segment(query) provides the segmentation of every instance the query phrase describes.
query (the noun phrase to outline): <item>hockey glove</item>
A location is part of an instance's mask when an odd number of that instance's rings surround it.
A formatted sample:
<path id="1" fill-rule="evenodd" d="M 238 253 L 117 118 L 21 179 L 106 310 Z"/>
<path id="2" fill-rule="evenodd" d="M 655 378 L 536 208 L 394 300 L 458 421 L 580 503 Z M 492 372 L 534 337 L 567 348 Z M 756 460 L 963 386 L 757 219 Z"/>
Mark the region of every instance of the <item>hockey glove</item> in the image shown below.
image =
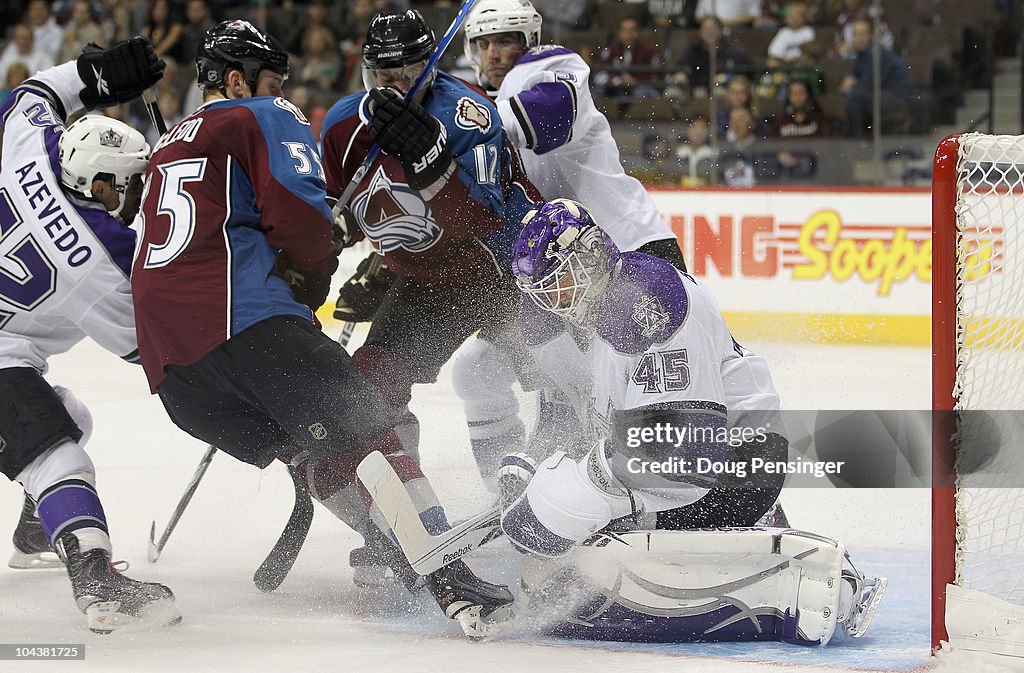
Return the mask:
<path id="1" fill-rule="evenodd" d="M 337 258 L 331 258 L 332 262 L 329 266 L 327 271 L 322 273 L 300 269 L 289 263 L 285 270 L 285 278 L 289 283 L 295 300 L 308 307 L 315 313 L 325 302 L 329 293 L 332 274 L 337 268 Z"/>
<path id="2" fill-rule="evenodd" d="M 360 232 L 360 228 L 351 209 L 347 206 L 343 206 L 333 218 L 332 229 L 332 240 L 339 252 L 353 243 Z M 327 201 L 333 215 L 337 201 L 334 197 L 328 196 Z"/>
<path id="3" fill-rule="evenodd" d="M 166 64 L 156 54 L 150 41 L 143 37 L 134 37 L 128 40 L 117 42 L 105 50 L 94 43 L 87 45 L 77 60 L 77 71 L 85 87 L 79 92 L 83 105 L 88 109 L 110 106 L 132 100 L 160 80 Z"/>
<path id="4" fill-rule="evenodd" d="M 382 303 L 388 291 L 396 279 L 396 275 L 379 262 L 373 263 L 378 254 L 373 253 L 360 262 L 354 275 L 344 283 L 340 289 L 334 312 L 334 318 L 348 322 L 364 322 L 371 321 Z"/>
<path id="5" fill-rule="evenodd" d="M 384 153 L 395 157 L 402 163 L 408 184 L 415 189 L 422 190 L 430 188 L 439 189 L 436 183 L 449 177 L 454 162 L 447 146 L 445 127 L 418 103 L 402 96 L 396 89 L 389 87 L 379 87 L 370 90 L 369 94 L 373 103 L 368 132 Z"/>

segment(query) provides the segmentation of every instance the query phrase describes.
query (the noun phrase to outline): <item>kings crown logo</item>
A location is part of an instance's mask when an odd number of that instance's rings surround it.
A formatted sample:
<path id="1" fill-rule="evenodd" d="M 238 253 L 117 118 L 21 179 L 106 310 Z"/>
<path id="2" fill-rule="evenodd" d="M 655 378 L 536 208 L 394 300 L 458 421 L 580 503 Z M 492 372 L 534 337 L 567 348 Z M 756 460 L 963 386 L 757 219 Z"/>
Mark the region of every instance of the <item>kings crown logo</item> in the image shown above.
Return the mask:
<path id="1" fill-rule="evenodd" d="M 118 133 L 112 129 L 108 129 L 99 135 L 99 141 L 101 145 L 111 147 L 121 147 L 124 139 L 122 134 Z"/>
<path id="2" fill-rule="evenodd" d="M 632 320 L 640 327 L 641 333 L 644 337 L 650 337 L 668 324 L 670 317 L 657 297 L 652 295 L 646 295 L 634 304 L 631 316 Z"/>

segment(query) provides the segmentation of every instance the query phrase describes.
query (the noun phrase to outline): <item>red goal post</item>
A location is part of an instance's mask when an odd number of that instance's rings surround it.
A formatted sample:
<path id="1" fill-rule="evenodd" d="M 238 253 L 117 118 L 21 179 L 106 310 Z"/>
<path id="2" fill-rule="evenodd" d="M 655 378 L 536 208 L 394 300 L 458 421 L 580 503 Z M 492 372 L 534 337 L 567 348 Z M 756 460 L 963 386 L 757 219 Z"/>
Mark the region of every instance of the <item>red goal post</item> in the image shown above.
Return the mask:
<path id="1" fill-rule="evenodd" d="M 956 648 L 1024 657 L 1024 600 L 1024 441 L 1024 428 L 1018 419 L 1024 415 L 1024 136 L 999 136 L 971 133 L 947 137 L 936 149 L 932 186 L 932 405 L 933 409 L 932 556 L 932 645 L 947 640 Z"/>

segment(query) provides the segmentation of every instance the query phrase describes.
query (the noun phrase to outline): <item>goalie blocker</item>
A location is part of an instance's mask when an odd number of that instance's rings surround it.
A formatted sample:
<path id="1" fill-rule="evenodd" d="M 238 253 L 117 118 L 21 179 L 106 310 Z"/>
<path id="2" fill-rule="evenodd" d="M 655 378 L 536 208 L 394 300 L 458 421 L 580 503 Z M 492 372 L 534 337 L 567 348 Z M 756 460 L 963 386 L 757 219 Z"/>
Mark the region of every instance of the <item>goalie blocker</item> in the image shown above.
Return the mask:
<path id="1" fill-rule="evenodd" d="M 777 641 L 800 645 L 825 645 L 839 630 L 858 638 L 866 632 L 887 584 L 885 578 L 865 578 L 852 565 L 843 545 L 826 537 L 798 530 L 769 528 L 686 531 L 642 531 L 597 534 L 560 561 L 524 556 L 518 616 L 543 625 L 550 634 L 582 639 L 639 642 Z"/>

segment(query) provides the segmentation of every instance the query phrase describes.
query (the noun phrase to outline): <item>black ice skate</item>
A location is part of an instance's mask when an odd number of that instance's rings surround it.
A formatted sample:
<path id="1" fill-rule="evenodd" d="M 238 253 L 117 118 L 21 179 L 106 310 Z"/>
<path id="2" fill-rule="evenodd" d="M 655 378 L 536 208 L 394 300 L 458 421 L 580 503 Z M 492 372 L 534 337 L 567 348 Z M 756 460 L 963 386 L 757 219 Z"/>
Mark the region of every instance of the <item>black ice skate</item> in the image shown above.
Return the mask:
<path id="1" fill-rule="evenodd" d="M 39 518 L 35 515 L 35 503 L 25 494 L 23 506 L 18 524 L 13 535 L 14 550 L 8 562 L 9 567 L 16 569 L 37 569 L 60 568 L 64 566 L 63 561 L 50 545 Z"/>
<path id="2" fill-rule="evenodd" d="M 463 561 L 457 560 L 427 576 L 427 586 L 446 616 L 459 622 L 465 634 L 472 639 L 481 639 L 493 634 L 495 624 L 511 617 L 511 604 L 514 599 L 507 586 L 492 584 L 478 578 Z"/>
<path id="3" fill-rule="evenodd" d="M 350 553 L 349 563 L 353 570 L 353 583 L 360 587 L 370 589 L 388 589 L 400 584 L 410 591 L 422 588 L 421 578 L 412 568 L 402 552 L 373 525 L 366 535 L 366 545 L 353 549 Z"/>
<path id="4" fill-rule="evenodd" d="M 159 583 L 141 582 L 121 575 L 111 564 L 109 556 L 102 548 L 81 552 L 77 538 L 72 534 L 67 534 L 57 542 L 67 566 L 77 606 L 86 616 L 89 629 L 97 633 L 108 633 L 128 625 L 159 626 L 175 624 L 181 621 L 181 616 L 175 605 L 173 594 L 169 588 Z"/>

